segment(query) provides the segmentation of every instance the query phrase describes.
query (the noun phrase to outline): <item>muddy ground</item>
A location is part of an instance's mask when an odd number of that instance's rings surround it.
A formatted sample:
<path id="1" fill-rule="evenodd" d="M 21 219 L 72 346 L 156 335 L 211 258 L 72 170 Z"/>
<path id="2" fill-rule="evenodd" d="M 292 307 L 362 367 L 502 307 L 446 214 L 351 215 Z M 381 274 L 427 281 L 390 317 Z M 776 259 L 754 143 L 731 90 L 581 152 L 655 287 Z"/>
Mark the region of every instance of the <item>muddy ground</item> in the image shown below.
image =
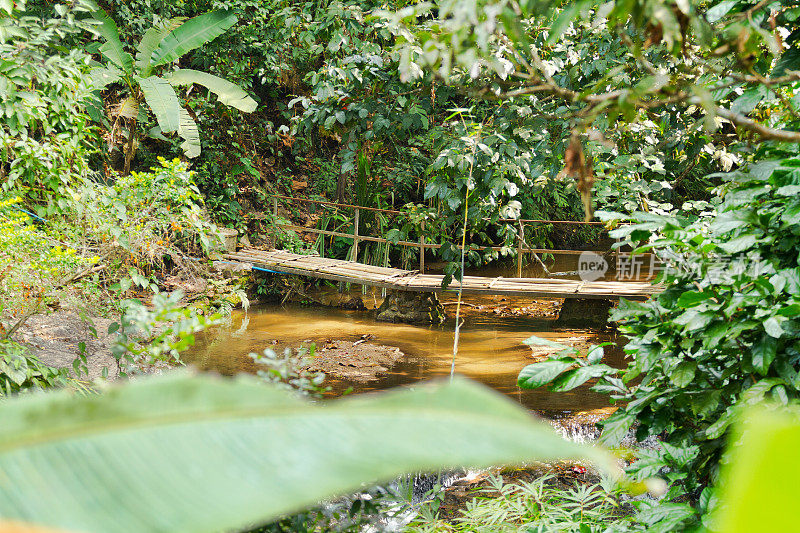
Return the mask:
<path id="1" fill-rule="evenodd" d="M 29 318 L 26 322 L 14 335 L 15 340 L 28 348 L 29 353 L 48 366 L 73 369 L 73 361 L 84 351 L 88 376 L 81 374 L 80 378 L 94 379 L 103 376 L 103 369 L 107 368 L 109 378 L 114 379 L 118 374 L 118 367 L 110 349 L 115 335 L 108 335 L 108 329 L 111 321 L 103 318 L 93 317 L 84 320 L 76 313 L 65 311 L 57 311 L 50 314 L 35 315 Z"/>

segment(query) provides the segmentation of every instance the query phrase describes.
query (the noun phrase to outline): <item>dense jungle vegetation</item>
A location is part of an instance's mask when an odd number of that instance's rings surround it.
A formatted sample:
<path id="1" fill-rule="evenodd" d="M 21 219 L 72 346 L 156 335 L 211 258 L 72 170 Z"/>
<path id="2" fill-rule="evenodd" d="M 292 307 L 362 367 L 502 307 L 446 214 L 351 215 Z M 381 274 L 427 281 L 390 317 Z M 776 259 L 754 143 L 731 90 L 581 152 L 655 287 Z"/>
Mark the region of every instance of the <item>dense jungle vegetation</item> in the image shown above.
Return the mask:
<path id="1" fill-rule="evenodd" d="M 434 2 L 251 0 L 0 0 L 0 447 L 0 519 L 86 531 L 375 531 L 392 527 L 414 531 L 764 531 L 793 529 L 800 387 L 800 6 L 788 0 L 577 0 L 445 0 Z M 627 341 L 625 369 L 608 365 L 601 345 L 582 353 L 545 339 L 527 340 L 550 348 L 550 357 L 519 370 L 519 387 L 568 392 L 588 382 L 619 408 L 601 424 L 600 448 L 565 441 L 518 406 L 462 379 L 369 397 L 320 402 L 325 376 L 304 371 L 291 354 L 257 356 L 259 375 L 223 380 L 172 371 L 198 331 L 224 322 L 234 306 L 247 308 L 252 279 L 223 276 L 212 264 L 222 250 L 221 228 L 235 228 L 256 245 L 348 258 L 351 243 L 276 230 L 277 222 L 349 232 L 354 221 L 339 211 L 312 209 L 275 195 L 396 209 L 400 216 L 369 215 L 360 220 L 366 230 L 394 241 L 428 239 L 450 280 L 468 267 L 514 258 L 520 219 L 604 221 L 604 226 L 582 227 L 535 223 L 524 237 L 529 246 L 578 249 L 613 243 L 656 256 L 664 265 L 661 292 L 644 302 L 621 302 L 610 318 Z M 375 486 L 403 474 L 464 466 L 519 465 L 563 458 L 591 461 L 600 473 L 591 482 L 565 487 L 547 477 L 514 485 L 497 479 L 454 517 L 439 512 L 441 494 L 433 490 L 422 502 L 400 496 L 402 485 Z M 94 338 L 109 338 L 110 363 L 98 368 L 89 342 L 81 341 L 71 365 L 49 366 L 30 351 L 31 321 L 74 312 Z M 416 250 L 370 243 L 354 258 L 367 263 L 401 265 L 413 260 Z M 618 448 L 624 438 L 654 446 Z"/>

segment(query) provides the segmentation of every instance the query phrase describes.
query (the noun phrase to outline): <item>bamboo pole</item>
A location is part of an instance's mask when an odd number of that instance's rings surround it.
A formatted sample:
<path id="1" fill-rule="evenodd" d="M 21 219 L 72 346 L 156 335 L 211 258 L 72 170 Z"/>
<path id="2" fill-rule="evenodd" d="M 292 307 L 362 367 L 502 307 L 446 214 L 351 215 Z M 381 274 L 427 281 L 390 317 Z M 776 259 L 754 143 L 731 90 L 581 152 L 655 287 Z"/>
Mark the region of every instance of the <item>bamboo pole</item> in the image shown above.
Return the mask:
<path id="1" fill-rule="evenodd" d="M 524 230 L 524 225 L 520 220 L 519 225 L 519 230 L 517 236 L 517 277 L 520 278 L 522 277 L 522 264 L 523 252 Z"/>
<path id="2" fill-rule="evenodd" d="M 419 250 L 420 255 L 419 268 L 419 272 L 424 275 L 425 271 L 425 239 L 424 235 L 425 225 L 424 219 L 421 224 L 419 243 L 420 243 Z"/>
<path id="3" fill-rule="evenodd" d="M 355 210 L 354 222 L 353 241 L 353 250 L 352 261 L 358 262 L 359 225 L 360 211 L 359 207 L 356 207 Z"/>

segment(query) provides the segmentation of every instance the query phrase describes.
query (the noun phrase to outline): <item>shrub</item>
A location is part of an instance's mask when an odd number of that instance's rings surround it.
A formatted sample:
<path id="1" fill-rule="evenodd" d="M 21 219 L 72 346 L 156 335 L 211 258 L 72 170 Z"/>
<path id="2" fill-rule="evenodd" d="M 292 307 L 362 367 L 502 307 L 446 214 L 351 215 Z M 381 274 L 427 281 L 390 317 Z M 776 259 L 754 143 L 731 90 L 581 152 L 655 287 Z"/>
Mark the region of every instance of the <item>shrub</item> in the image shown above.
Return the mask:
<path id="1" fill-rule="evenodd" d="M 685 491 L 702 508 L 709 500 L 702 492 L 716 477 L 723 447 L 738 404 L 756 404 L 768 399 L 785 406 L 800 397 L 800 259 L 800 158 L 755 163 L 746 171 L 735 171 L 724 176 L 727 182 L 719 188 L 716 212 L 694 220 L 643 213 L 629 219 L 635 224 L 615 230 L 611 236 L 624 237 L 635 243 L 651 239 L 635 251 L 652 250 L 668 263 L 660 279 L 664 286 L 663 292 L 644 303 L 622 301 L 612 317 L 629 341 L 624 349 L 630 358 L 626 370 L 616 370 L 601 364 L 599 356 L 584 360 L 565 353 L 524 369 L 519 378 L 521 387 L 534 387 L 550 382 L 566 391 L 600 376 L 594 389 L 609 394 L 612 400 L 623 405 L 603 423 L 602 443 L 615 446 L 633 427 L 638 441 L 652 435 L 663 438 L 662 450 L 643 453 L 631 469 L 640 479 L 661 472 L 674 484 L 670 497 Z M 601 213 L 604 219 L 620 218 L 616 213 Z"/>

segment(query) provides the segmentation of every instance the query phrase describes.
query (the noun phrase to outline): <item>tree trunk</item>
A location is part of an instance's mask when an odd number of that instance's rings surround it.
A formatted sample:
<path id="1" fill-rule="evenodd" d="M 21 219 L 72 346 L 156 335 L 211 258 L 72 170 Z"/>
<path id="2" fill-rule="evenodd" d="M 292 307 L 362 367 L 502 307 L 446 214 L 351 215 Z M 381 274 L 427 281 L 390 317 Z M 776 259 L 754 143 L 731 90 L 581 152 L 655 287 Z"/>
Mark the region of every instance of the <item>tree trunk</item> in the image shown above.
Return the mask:
<path id="1" fill-rule="evenodd" d="M 134 155 L 135 137 L 136 125 L 136 121 L 131 121 L 131 123 L 129 126 L 129 135 L 128 140 L 125 146 L 125 157 L 123 175 L 128 176 L 130 173 L 130 168 L 132 160 Z"/>

